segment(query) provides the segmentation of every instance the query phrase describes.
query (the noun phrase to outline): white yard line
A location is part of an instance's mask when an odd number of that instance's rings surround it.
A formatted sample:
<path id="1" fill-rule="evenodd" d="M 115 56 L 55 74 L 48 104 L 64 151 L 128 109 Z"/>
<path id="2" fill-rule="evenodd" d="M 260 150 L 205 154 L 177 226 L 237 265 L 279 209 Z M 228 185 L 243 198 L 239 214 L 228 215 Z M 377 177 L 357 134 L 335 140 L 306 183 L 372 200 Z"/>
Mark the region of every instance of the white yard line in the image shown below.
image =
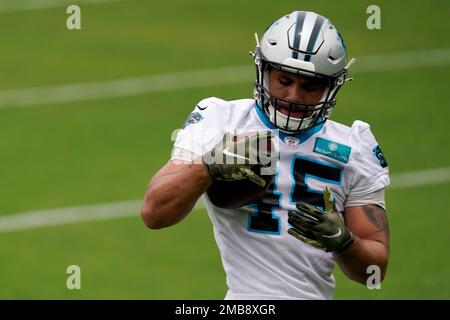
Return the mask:
<path id="1" fill-rule="evenodd" d="M 417 51 L 394 52 L 392 53 L 380 54 L 365 56 L 360 58 L 356 58 L 356 61 L 354 65 L 354 70 L 350 69 L 350 73 L 354 72 L 356 74 L 363 73 L 380 72 L 427 67 L 432 67 L 448 65 L 450 64 L 450 48 L 441 48 L 439 49 L 432 49 Z"/>
<path id="2" fill-rule="evenodd" d="M 254 73 L 254 67 L 250 65 L 243 66 L 232 66 L 213 69 L 185 71 L 131 78 L 51 86 L 8 90 L 0 91 L 0 108 L 21 107 L 103 99 L 130 96 L 202 87 L 245 83 L 249 84 L 253 81 Z M 441 49 L 433 49 L 422 51 L 411 51 L 367 56 L 358 58 L 351 70 L 352 75 L 367 73 L 381 72 L 428 67 L 450 65 L 450 47 Z"/>
<path id="3" fill-rule="evenodd" d="M 450 181 L 450 167 L 444 167 L 442 168 L 432 169 L 400 173 L 392 176 L 392 182 L 389 188 L 394 189 L 399 189 L 415 187 L 438 184 L 443 183 Z"/>
<path id="4" fill-rule="evenodd" d="M 238 66 L 206 70 L 178 72 L 142 77 L 95 82 L 62 85 L 47 87 L 41 87 L 4 91 L 0 91 L 0 108 L 34 106 L 32 105 L 72 102 L 87 100 L 94 100 L 137 95 L 191 88 L 242 83 L 244 78 L 247 81 L 251 81 L 252 70 L 250 66 Z"/>
<path id="5" fill-rule="evenodd" d="M 97 204 L 84 206 L 68 207 L 43 210 L 22 213 L 0 217 L 0 233 L 38 228 L 48 226 L 75 224 L 76 223 L 91 221 L 108 220 L 129 217 L 139 217 L 140 207 L 142 203 L 142 199 L 135 200 Z M 200 200 L 196 205 L 193 210 L 195 210 L 203 207 L 203 203 Z"/>
<path id="6" fill-rule="evenodd" d="M 71 4 L 75 4 L 81 6 L 87 4 L 95 4 L 113 2 L 122 1 L 124 0 L 79 0 L 75 1 L 71 0 L 20 0 L 10 0 L 7 2 L 0 2 L 0 13 L 6 13 L 23 11 L 40 10 L 45 9 L 62 7 L 66 7 Z"/>
<path id="7" fill-rule="evenodd" d="M 0 233 L 4 233 L 16 231 L 32 229 L 41 227 L 72 224 L 90 221 L 108 220 L 129 217 L 139 218 L 139 210 L 142 199 L 135 200 L 100 204 L 84 206 L 70 207 L 13 214 L 6 216 L 0 217 Z M 392 175 L 391 179 L 392 183 L 389 189 L 399 189 L 446 183 L 450 181 L 450 167 L 443 168 L 414 171 Z M 193 209 L 203 208 L 203 204 L 200 200 Z"/>

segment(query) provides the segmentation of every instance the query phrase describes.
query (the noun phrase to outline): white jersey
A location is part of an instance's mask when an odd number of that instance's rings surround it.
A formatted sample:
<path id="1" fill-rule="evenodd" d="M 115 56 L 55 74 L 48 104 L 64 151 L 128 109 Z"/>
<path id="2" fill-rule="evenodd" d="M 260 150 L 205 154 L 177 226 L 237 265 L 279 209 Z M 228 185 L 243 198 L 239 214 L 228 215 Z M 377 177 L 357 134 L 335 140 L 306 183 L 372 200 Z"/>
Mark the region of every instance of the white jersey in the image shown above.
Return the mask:
<path id="1" fill-rule="evenodd" d="M 288 210 L 295 209 L 296 201 L 304 201 L 323 208 L 323 191 L 327 185 L 334 196 L 336 209 L 343 213 L 347 200 L 382 189 L 389 184 L 387 164 L 368 124 L 356 120 L 351 128 L 328 119 L 324 124 L 297 135 L 288 135 L 278 131 L 277 137 L 280 159 L 277 164 L 275 180 L 263 196 L 252 204 L 238 209 L 223 209 L 212 205 L 205 192 L 203 199 L 214 228 L 215 239 L 219 248 L 227 278 L 228 292 L 225 299 L 332 299 L 335 283 L 332 273 L 335 263 L 333 255 L 305 244 L 288 234 Z M 181 151 L 189 151 L 198 156 L 208 151 L 218 143 L 226 132 L 235 129 L 241 132 L 260 130 L 275 129 L 252 99 L 225 101 L 216 98 L 208 98 L 199 103 L 189 117 L 176 139 L 172 159 L 180 158 Z"/>

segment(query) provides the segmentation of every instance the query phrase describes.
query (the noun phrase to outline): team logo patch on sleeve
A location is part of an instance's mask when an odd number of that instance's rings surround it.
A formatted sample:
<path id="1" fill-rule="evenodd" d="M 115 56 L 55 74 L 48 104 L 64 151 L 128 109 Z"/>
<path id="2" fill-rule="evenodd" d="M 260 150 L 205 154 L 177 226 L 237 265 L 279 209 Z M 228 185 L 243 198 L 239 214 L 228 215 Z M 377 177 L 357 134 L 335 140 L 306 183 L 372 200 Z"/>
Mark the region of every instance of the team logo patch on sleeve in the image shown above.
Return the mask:
<path id="1" fill-rule="evenodd" d="M 313 150 L 315 153 L 322 154 L 326 156 L 342 162 L 347 164 L 351 151 L 351 147 L 341 144 L 340 144 L 320 137 L 316 139 L 315 145 Z"/>
<path id="2" fill-rule="evenodd" d="M 203 118 L 203 116 L 198 112 L 194 112 L 192 113 L 191 113 L 185 122 L 182 127 L 183 129 L 192 124 L 194 124 L 200 122 Z"/>
<path id="3" fill-rule="evenodd" d="M 382 167 L 384 168 L 388 166 L 387 162 L 383 154 L 379 145 L 378 145 L 372 150 L 375 155 L 379 161 L 381 166 Z"/>

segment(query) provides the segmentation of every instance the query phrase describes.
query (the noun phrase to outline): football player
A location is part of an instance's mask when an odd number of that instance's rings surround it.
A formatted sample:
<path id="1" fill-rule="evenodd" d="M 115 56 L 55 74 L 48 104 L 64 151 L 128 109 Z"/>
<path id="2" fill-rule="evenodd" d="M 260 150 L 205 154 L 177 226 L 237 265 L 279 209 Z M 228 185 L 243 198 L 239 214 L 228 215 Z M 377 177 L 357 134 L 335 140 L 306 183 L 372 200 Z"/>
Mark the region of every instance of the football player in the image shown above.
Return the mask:
<path id="1" fill-rule="evenodd" d="M 383 280 L 389 256 L 389 233 L 384 194 L 384 190 L 389 184 L 388 165 L 368 124 L 357 120 L 349 127 L 328 119 L 336 103 L 336 96 L 347 79 L 347 72 L 352 60 L 348 61 L 344 41 L 335 26 L 326 18 L 314 12 L 295 11 L 278 19 L 268 28 L 252 53 L 257 73 L 253 99 L 227 101 L 217 98 L 208 98 L 198 103 L 177 136 L 171 160 L 151 179 L 142 207 L 141 216 L 148 227 L 154 229 L 168 227 L 181 221 L 192 209 L 198 198 L 202 197 L 213 225 L 215 237 L 226 273 L 228 289 L 225 299 L 331 299 L 335 286 L 332 270 L 337 264 L 350 279 L 366 284 L 369 266 L 377 266 Z M 279 154 L 274 182 L 270 184 L 263 195 L 248 205 L 235 209 L 223 209 L 212 204 L 205 192 L 214 181 L 248 179 L 254 183 L 264 185 L 258 166 L 246 162 L 212 161 L 209 155 L 214 154 L 217 160 L 226 156 L 249 160 L 249 148 L 236 148 L 232 139 L 226 145 L 220 141 L 232 130 L 253 132 L 249 139 L 276 139 Z"/>

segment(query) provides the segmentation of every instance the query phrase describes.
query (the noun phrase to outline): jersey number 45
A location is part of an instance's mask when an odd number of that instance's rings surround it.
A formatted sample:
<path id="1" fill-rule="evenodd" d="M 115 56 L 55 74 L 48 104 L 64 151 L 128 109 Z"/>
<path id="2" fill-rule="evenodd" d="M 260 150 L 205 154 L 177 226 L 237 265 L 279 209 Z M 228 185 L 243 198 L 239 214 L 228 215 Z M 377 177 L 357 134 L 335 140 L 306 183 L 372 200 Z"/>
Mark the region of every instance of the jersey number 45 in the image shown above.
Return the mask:
<path id="1" fill-rule="evenodd" d="M 292 160 L 291 171 L 292 185 L 289 197 L 290 204 L 294 204 L 299 201 L 306 202 L 319 207 L 324 207 L 323 196 L 322 192 L 311 190 L 307 183 L 308 178 L 312 178 L 331 184 L 341 185 L 343 168 L 338 166 L 297 156 Z M 278 174 L 273 184 L 268 187 L 265 194 L 250 206 L 256 209 L 254 213 L 249 214 L 248 226 L 248 230 L 252 232 L 268 233 L 273 234 L 280 234 L 280 217 L 276 215 L 275 211 L 282 208 L 281 195 L 276 189 Z"/>

